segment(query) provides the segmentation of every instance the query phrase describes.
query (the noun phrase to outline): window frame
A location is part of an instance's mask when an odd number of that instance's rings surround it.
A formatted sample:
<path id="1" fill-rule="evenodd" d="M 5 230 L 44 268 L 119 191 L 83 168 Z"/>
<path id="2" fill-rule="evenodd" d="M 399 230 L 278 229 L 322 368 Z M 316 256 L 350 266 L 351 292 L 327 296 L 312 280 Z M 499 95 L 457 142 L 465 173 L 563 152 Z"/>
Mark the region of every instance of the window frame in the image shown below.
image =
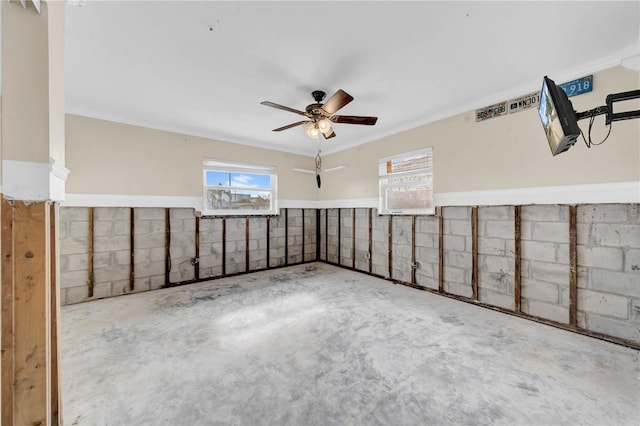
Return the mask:
<path id="1" fill-rule="evenodd" d="M 379 202 L 378 209 L 378 214 L 383 215 L 435 215 L 433 176 L 433 147 L 420 148 L 421 149 L 385 157 L 378 159 Z M 388 202 L 385 190 L 390 188 L 415 187 L 426 185 L 424 181 L 420 181 L 412 183 L 408 182 L 385 183 L 385 180 L 414 176 L 424 176 L 426 179 L 431 190 L 431 207 L 419 208 L 403 208 L 405 209 L 388 208 Z M 429 155 L 431 158 L 431 167 L 420 169 L 384 174 L 381 173 L 382 166 L 390 161 L 406 159 L 421 154 Z"/>
<path id="2" fill-rule="evenodd" d="M 203 202 L 202 200 L 203 209 L 202 216 L 245 216 L 249 215 L 262 216 L 279 215 L 277 192 L 277 170 L 276 166 L 258 164 L 226 160 L 222 160 L 208 157 L 204 157 L 202 163 Z M 225 173 L 240 173 L 269 175 L 270 179 L 270 188 L 254 188 L 239 186 L 225 186 L 221 188 L 232 190 L 254 190 L 262 192 L 269 192 L 271 196 L 270 210 L 230 209 L 210 209 L 208 205 L 208 198 L 207 193 L 209 189 L 220 188 L 220 186 L 207 186 L 207 171 L 213 171 Z"/>

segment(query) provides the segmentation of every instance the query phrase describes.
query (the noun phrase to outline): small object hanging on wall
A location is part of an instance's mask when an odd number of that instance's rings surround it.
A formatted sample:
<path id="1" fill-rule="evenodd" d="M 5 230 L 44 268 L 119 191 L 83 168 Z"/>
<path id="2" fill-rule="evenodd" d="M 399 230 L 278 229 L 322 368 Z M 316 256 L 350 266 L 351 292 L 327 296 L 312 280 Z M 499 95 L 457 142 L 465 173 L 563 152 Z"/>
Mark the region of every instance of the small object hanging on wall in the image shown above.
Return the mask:
<path id="1" fill-rule="evenodd" d="M 316 177 L 317 187 L 321 189 L 321 179 L 320 175 L 321 167 L 322 163 L 320 154 L 320 150 L 319 150 L 315 158 Z"/>

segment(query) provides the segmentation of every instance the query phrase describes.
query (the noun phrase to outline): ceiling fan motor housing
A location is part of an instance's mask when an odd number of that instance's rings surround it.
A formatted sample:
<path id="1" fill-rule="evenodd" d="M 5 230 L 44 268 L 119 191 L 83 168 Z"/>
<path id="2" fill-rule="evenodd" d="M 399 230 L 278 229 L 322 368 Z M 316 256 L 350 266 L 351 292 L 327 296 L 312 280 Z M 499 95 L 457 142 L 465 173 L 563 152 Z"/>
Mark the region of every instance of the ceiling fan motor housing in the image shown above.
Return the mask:
<path id="1" fill-rule="evenodd" d="M 320 90 L 317 90 L 312 92 L 312 96 L 317 103 L 320 103 L 325 98 L 326 94 L 325 92 Z"/>

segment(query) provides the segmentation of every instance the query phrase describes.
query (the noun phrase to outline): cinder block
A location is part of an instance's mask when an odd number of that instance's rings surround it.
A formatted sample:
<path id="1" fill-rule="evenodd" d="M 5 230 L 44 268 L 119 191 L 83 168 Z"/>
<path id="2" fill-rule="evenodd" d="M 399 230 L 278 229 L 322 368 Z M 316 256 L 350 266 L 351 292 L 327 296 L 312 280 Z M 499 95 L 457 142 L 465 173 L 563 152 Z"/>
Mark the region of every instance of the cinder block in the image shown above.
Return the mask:
<path id="1" fill-rule="evenodd" d="M 62 256 L 60 256 L 60 272 L 79 271 L 88 271 L 88 253 L 83 253 L 81 254 L 77 254 Z"/>
<path id="2" fill-rule="evenodd" d="M 110 297 L 112 296 L 112 283 L 110 282 L 105 282 L 103 283 L 96 283 L 94 286 L 92 299 L 98 299 Z"/>
<path id="3" fill-rule="evenodd" d="M 443 235 L 443 242 L 444 250 L 465 251 L 467 246 L 466 243 L 466 239 L 464 236 L 452 235 Z M 471 249 L 471 246 L 468 247 Z"/>
<path id="4" fill-rule="evenodd" d="M 467 219 L 467 220 L 471 218 L 471 209 L 468 207 L 451 207 L 447 206 L 442 208 L 442 214 L 445 219 Z"/>
<path id="5" fill-rule="evenodd" d="M 123 280 L 128 279 L 129 275 L 129 268 L 123 268 L 119 266 L 111 266 L 107 267 L 101 268 L 96 268 L 94 272 L 94 283 L 102 283 L 111 282 L 117 280 Z"/>
<path id="6" fill-rule="evenodd" d="M 439 258 L 439 253 L 438 249 L 430 248 L 416 247 L 416 261 L 422 264 L 438 264 Z"/>
<path id="7" fill-rule="evenodd" d="M 569 266 L 555 263 L 537 262 L 530 262 L 530 268 L 531 277 L 536 280 L 565 285 L 569 282 Z"/>
<path id="8" fill-rule="evenodd" d="M 472 297 L 473 293 L 472 289 L 470 285 L 465 285 L 452 282 L 446 281 L 446 273 L 445 278 L 444 287 L 445 291 L 449 293 L 465 297 L 470 298 Z"/>
<path id="9" fill-rule="evenodd" d="M 514 239 L 514 231 L 515 227 L 513 222 L 507 221 L 499 221 L 491 220 L 489 221 L 483 221 L 484 227 L 484 234 L 481 234 L 481 236 L 486 237 L 490 237 L 506 239 Z"/>
<path id="10" fill-rule="evenodd" d="M 439 234 L 439 218 L 432 216 L 416 216 L 416 233 L 424 233 Z"/>
<path id="11" fill-rule="evenodd" d="M 164 233 L 154 233 L 150 234 L 135 235 L 134 240 L 134 247 L 137 249 L 145 249 L 163 247 L 165 246 L 165 237 Z"/>
<path id="12" fill-rule="evenodd" d="M 514 276 L 504 273 L 486 272 L 480 271 L 478 274 L 478 282 L 479 288 L 487 289 L 505 294 L 514 294 Z"/>
<path id="13" fill-rule="evenodd" d="M 444 222 L 444 234 L 463 235 L 471 235 L 471 225 L 470 221 L 464 220 L 460 220 L 446 219 Z"/>
<path id="14" fill-rule="evenodd" d="M 601 223 L 623 223 L 628 221 L 627 210 L 625 205 L 598 204 L 594 205 L 577 206 L 576 218 L 578 223 L 590 223 L 594 222 Z"/>
<path id="15" fill-rule="evenodd" d="M 539 261 L 548 262 L 556 262 L 556 243 L 535 241 L 521 241 L 521 254 L 522 258 Z"/>
<path id="16" fill-rule="evenodd" d="M 148 262 L 136 263 L 134 266 L 134 277 L 139 278 L 149 277 L 154 276 L 164 276 L 165 270 L 165 266 L 164 262 L 159 262 Z"/>
<path id="17" fill-rule="evenodd" d="M 515 303 L 514 296 L 506 294 L 497 292 L 484 288 L 479 288 L 479 300 L 484 303 L 494 306 L 496 306 L 511 310 L 514 310 Z"/>
<path id="18" fill-rule="evenodd" d="M 565 243 L 569 240 L 569 228 L 568 223 L 554 222 L 537 222 L 533 224 L 532 239 L 538 241 L 547 241 Z"/>
<path id="19" fill-rule="evenodd" d="M 155 220 L 164 222 L 165 218 L 165 208 L 135 208 L 134 213 L 134 218 L 138 220 Z"/>
<path id="20" fill-rule="evenodd" d="M 620 319 L 627 319 L 629 316 L 629 299 L 622 296 L 598 292 L 582 289 L 578 289 L 577 302 L 577 309 L 589 313 L 619 318 Z"/>
<path id="21" fill-rule="evenodd" d="M 446 250 L 444 253 L 444 264 L 447 266 L 451 266 L 461 268 L 472 268 L 472 257 L 471 253 L 463 252 L 455 252 L 457 251 Z"/>
<path id="22" fill-rule="evenodd" d="M 624 271 L 626 272 L 635 273 L 637 277 L 638 281 L 638 285 L 640 288 L 640 249 L 624 249 Z"/>
<path id="23" fill-rule="evenodd" d="M 63 290 L 64 292 L 63 300 L 65 305 L 73 304 L 81 302 L 88 300 L 88 289 L 86 285 L 82 287 L 76 287 L 66 288 Z"/>
<path id="24" fill-rule="evenodd" d="M 577 256 L 578 264 L 589 267 L 602 268 L 617 271 L 621 271 L 623 268 L 623 252 L 621 248 L 605 247 L 599 247 L 577 246 Z"/>
<path id="25" fill-rule="evenodd" d="M 481 264 L 482 266 L 482 270 L 486 272 L 501 273 L 506 273 L 510 275 L 514 275 L 515 262 L 513 258 L 509 257 L 493 256 L 487 255 L 483 255 Z"/>
<path id="26" fill-rule="evenodd" d="M 479 221 L 492 220 L 508 220 L 513 218 L 512 212 L 514 207 L 510 206 L 484 206 L 478 208 L 478 215 Z"/>
<path id="27" fill-rule="evenodd" d="M 636 323 L 618 320 L 593 314 L 587 313 L 585 316 L 585 328 L 589 330 L 624 339 L 630 340 L 634 342 L 640 342 L 640 326 Z"/>
<path id="28" fill-rule="evenodd" d="M 523 279 L 521 286 L 521 296 L 526 299 L 533 299 L 544 302 L 557 305 L 560 300 L 560 290 L 558 285 L 544 282 L 527 279 Z"/>
<path id="29" fill-rule="evenodd" d="M 471 284 L 467 278 L 467 270 L 459 268 L 447 266 L 445 265 L 443 269 L 443 276 L 445 282 L 453 283 L 466 284 Z"/>
<path id="30" fill-rule="evenodd" d="M 595 291 L 610 293 L 626 296 L 640 298 L 640 272 L 626 273 L 593 268 L 589 272 L 588 288 Z"/>
<path id="31" fill-rule="evenodd" d="M 104 220 L 106 221 L 123 220 L 129 220 L 130 216 L 130 208 L 120 207 L 99 207 L 94 209 L 94 219 L 96 222 Z"/>
<path id="32" fill-rule="evenodd" d="M 119 236 L 97 237 L 97 235 L 94 239 L 94 250 L 96 253 L 101 252 L 107 252 L 123 250 L 128 250 L 130 246 L 130 240 L 129 236 Z"/>
<path id="33" fill-rule="evenodd" d="M 61 222 L 86 221 L 88 222 L 89 214 L 89 207 L 60 207 L 59 212 Z"/>
<path id="34" fill-rule="evenodd" d="M 567 308 L 553 304 L 550 304 L 534 300 L 527 300 L 529 299 L 523 301 L 521 308 L 524 313 L 531 315 L 565 324 L 567 324 L 569 319 L 569 313 Z"/>
<path id="35" fill-rule="evenodd" d="M 81 221 L 70 221 L 67 226 L 68 232 L 68 237 L 70 238 L 82 240 L 87 240 L 89 233 L 89 222 Z"/>
<path id="36" fill-rule="evenodd" d="M 195 210 L 192 208 L 171 208 L 170 211 L 170 215 L 171 219 L 190 219 L 195 217 Z"/>
<path id="37" fill-rule="evenodd" d="M 561 207 L 557 205 L 527 205 L 521 207 L 521 221 L 547 222 L 558 222 L 561 218 Z"/>
<path id="38" fill-rule="evenodd" d="M 506 242 L 504 239 L 494 238 L 478 238 L 478 253 L 481 254 L 504 256 L 506 252 Z"/>
<path id="39" fill-rule="evenodd" d="M 82 286 L 86 286 L 88 281 L 88 271 L 79 270 L 75 271 L 62 272 L 61 270 L 60 277 L 60 288 L 69 288 Z"/>
<path id="40" fill-rule="evenodd" d="M 640 225 L 605 224 L 596 224 L 594 227 L 594 238 L 598 245 L 617 247 L 621 247 L 640 248 Z"/>

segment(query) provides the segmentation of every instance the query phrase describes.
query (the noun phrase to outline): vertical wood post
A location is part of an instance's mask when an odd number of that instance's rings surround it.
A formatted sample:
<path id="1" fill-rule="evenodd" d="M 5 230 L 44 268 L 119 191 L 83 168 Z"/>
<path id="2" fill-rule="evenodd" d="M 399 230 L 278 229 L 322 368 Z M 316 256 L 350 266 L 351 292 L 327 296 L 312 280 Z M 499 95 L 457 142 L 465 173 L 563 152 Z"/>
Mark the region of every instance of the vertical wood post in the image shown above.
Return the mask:
<path id="1" fill-rule="evenodd" d="M 437 214 L 439 222 L 438 225 L 439 225 L 438 262 L 438 291 L 442 293 L 444 290 L 444 228 L 443 207 L 437 207 Z"/>
<path id="2" fill-rule="evenodd" d="M 130 262 L 129 285 L 129 291 L 133 291 L 135 284 L 135 209 L 130 207 Z"/>
<path id="3" fill-rule="evenodd" d="M 471 211 L 472 213 L 471 226 L 472 224 L 472 296 L 474 300 L 479 300 L 478 281 L 478 267 L 479 269 L 478 260 L 478 207 L 474 206 Z"/>
<path id="4" fill-rule="evenodd" d="M 14 325 L 14 301 L 13 256 L 13 225 L 14 221 L 12 203 L 3 198 L 2 202 L 1 219 L 2 228 L 1 233 L 1 246 L 2 264 L 1 273 L 2 279 L 1 283 L 2 313 L 1 324 L 2 328 L 1 345 L 1 365 L 2 387 L 1 400 L 2 414 L 1 425 L 12 425 L 14 422 L 13 418 L 14 398 L 13 386 L 14 380 L 14 338 L 15 334 Z"/>
<path id="5" fill-rule="evenodd" d="M 60 377 L 60 348 L 59 344 L 60 332 L 60 286 L 58 261 L 59 245 L 59 229 L 58 225 L 59 217 L 59 205 L 56 203 L 50 203 L 50 248 L 51 280 L 50 291 L 51 327 L 50 331 L 51 335 L 51 401 L 52 425 L 57 425 L 62 423 L 62 406 L 61 401 L 62 389 L 62 385 Z"/>
<path id="6" fill-rule="evenodd" d="M 170 217 L 170 208 L 165 208 L 165 285 L 170 285 L 170 270 L 171 266 L 170 257 L 170 236 L 171 232 Z"/>
<path id="7" fill-rule="evenodd" d="M 306 261 L 305 260 L 305 213 L 304 208 L 301 208 L 302 226 L 302 249 L 301 247 L 302 262 Z"/>
<path id="8" fill-rule="evenodd" d="M 569 253 L 570 271 L 569 294 L 569 323 L 575 327 L 577 324 L 577 207 L 574 205 L 569 206 Z"/>
<path id="9" fill-rule="evenodd" d="M 222 276 L 226 275 L 226 220 L 223 216 L 222 219 L 222 257 Z"/>
<path id="10" fill-rule="evenodd" d="M 514 308 L 515 312 L 520 313 L 521 311 L 521 206 L 517 205 L 514 208 L 514 270 L 515 274 L 514 279 Z"/>
<path id="11" fill-rule="evenodd" d="M 356 209 L 352 207 L 352 262 L 351 269 L 355 270 L 356 262 Z"/>
<path id="12" fill-rule="evenodd" d="M 389 214 L 388 219 L 388 276 L 391 280 L 393 277 L 392 268 L 392 264 L 393 256 L 392 258 L 393 242 L 393 216 Z"/>
<path id="13" fill-rule="evenodd" d="M 250 220 L 249 216 L 246 216 L 245 221 L 245 271 L 249 273 L 250 257 L 250 251 L 249 247 L 250 237 Z"/>
<path id="14" fill-rule="evenodd" d="M 325 209 L 325 259 L 328 263 L 329 262 L 328 253 L 328 221 L 329 209 Z"/>
<path id="15" fill-rule="evenodd" d="M 415 243 L 416 225 L 416 217 L 417 216 L 413 215 L 411 221 L 411 284 L 416 284 L 416 271 L 417 267 L 416 260 L 416 247 Z"/>
<path id="16" fill-rule="evenodd" d="M 320 260 L 321 244 L 321 221 L 320 219 L 321 215 L 320 209 L 316 209 L 316 253 L 315 260 L 318 261 Z"/>
<path id="17" fill-rule="evenodd" d="M 88 288 L 88 296 L 89 298 L 93 297 L 94 291 L 94 208 L 90 207 L 88 211 L 89 216 L 88 217 L 88 282 L 87 280 Z"/>
<path id="18" fill-rule="evenodd" d="M 267 216 L 266 221 L 266 267 L 269 268 L 270 266 L 270 216 Z"/>
<path id="19" fill-rule="evenodd" d="M 368 215 L 368 267 L 369 273 L 372 273 L 372 219 L 372 208 L 369 208 Z"/>
<path id="20" fill-rule="evenodd" d="M 288 232 L 288 213 L 289 209 L 288 208 L 283 210 L 285 210 L 285 261 L 284 265 L 288 265 L 289 261 L 288 250 L 289 243 Z"/>
<path id="21" fill-rule="evenodd" d="M 194 254 L 196 261 L 194 265 L 194 276 L 195 280 L 200 280 L 200 222 L 201 218 L 197 215 L 195 218 L 195 254 Z"/>
<path id="22" fill-rule="evenodd" d="M 338 216 L 337 237 L 337 264 L 341 265 L 342 264 L 341 260 L 341 208 L 337 208 Z"/>

